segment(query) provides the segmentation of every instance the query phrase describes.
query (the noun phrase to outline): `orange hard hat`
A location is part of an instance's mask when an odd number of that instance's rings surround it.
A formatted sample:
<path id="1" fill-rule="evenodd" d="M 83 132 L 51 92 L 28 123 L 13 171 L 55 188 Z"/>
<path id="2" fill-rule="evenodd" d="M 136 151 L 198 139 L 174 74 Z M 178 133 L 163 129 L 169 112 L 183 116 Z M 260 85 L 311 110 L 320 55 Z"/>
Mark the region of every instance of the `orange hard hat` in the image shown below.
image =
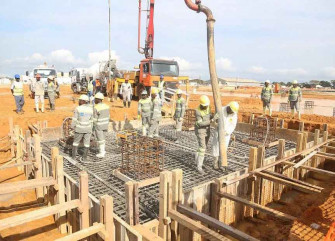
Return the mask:
<path id="1" fill-rule="evenodd" d="M 36 74 L 36 76 L 34 77 L 39 78 L 37 77 L 41 78 L 41 75 L 40 74 Z"/>

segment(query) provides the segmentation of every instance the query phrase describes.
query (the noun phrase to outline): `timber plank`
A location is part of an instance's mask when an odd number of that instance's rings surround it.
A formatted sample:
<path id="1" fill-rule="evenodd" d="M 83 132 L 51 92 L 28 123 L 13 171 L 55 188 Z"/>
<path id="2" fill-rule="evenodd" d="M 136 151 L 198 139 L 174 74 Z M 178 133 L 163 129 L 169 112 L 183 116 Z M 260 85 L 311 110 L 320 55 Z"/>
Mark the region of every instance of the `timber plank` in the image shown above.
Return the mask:
<path id="1" fill-rule="evenodd" d="M 56 180 L 51 177 L 43 177 L 45 178 L 27 180 L 15 182 L 6 183 L 0 184 L 0 195 L 5 194 L 7 194 L 17 192 L 24 190 L 31 189 L 35 189 L 36 187 L 51 186 L 56 184 Z"/>

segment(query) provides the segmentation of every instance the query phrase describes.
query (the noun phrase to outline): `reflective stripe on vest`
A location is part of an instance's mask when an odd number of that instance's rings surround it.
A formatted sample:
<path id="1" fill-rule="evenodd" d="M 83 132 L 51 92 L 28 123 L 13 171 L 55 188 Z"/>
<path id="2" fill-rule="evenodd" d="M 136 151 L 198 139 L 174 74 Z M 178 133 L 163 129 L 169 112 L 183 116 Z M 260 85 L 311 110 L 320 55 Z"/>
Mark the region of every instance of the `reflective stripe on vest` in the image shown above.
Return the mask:
<path id="1" fill-rule="evenodd" d="M 272 90 L 271 87 L 264 87 L 262 90 L 262 95 L 263 99 L 269 100 L 270 99 L 272 94 Z"/>
<path id="2" fill-rule="evenodd" d="M 297 88 L 292 87 L 289 92 L 289 100 L 292 101 L 297 101 L 300 94 L 300 87 L 295 87 Z"/>

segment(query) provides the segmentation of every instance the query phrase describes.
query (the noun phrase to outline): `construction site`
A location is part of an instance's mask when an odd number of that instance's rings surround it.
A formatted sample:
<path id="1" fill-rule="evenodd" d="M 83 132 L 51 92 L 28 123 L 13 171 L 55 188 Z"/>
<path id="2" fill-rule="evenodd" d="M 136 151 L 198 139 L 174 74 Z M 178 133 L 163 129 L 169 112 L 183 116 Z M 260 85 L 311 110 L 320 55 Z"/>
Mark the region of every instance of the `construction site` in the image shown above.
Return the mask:
<path id="1" fill-rule="evenodd" d="M 12 83 L 0 85 L 0 208 L 0 241 L 33 240 L 151 241 L 260 240 L 291 240 L 335 240 L 335 91 L 300 88 L 294 80 L 289 90 L 273 91 L 269 80 L 258 86 L 242 86 L 238 88 L 219 85 L 215 61 L 214 30 L 214 17 L 212 11 L 201 1 L 185 0 L 185 7 L 206 17 L 208 62 L 210 79 L 209 84 L 192 86 L 189 77 L 180 75 L 178 61 L 153 58 L 154 42 L 154 0 L 150 0 L 146 10 L 138 0 L 138 52 L 146 57 L 135 71 L 118 70 L 116 61 L 111 59 L 100 63 L 99 72 L 81 68 L 72 68 L 69 73 L 70 83 L 57 84 L 58 88 L 51 91 L 51 82 L 59 81 L 64 76 L 57 75 L 56 70 L 45 64 L 34 69 L 32 75 L 24 77 L 16 75 Z M 50 109 L 41 101 L 41 111 L 35 87 L 42 77 L 48 82 L 42 90 L 49 99 Z M 144 11 L 147 19 L 145 45 L 141 47 L 141 19 Z M 149 102 L 150 122 L 145 124 L 144 105 Z M 99 118 L 109 127 L 99 137 Z M 154 127 L 157 100 L 160 101 L 158 127 Z M 207 138 L 199 132 L 206 121 Z M 90 129 L 88 132 L 82 131 L 86 121 Z M 99 116 L 103 110 L 108 110 L 106 118 Z M 17 102 L 18 96 L 24 98 L 24 105 Z M 264 96 L 267 92 L 271 95 L 268 103 Z M 232 133 L 228 133 L 228 126 L 233 126 Z M 157 131 L 156 135 L 152 134 L 153 127 Z"/>

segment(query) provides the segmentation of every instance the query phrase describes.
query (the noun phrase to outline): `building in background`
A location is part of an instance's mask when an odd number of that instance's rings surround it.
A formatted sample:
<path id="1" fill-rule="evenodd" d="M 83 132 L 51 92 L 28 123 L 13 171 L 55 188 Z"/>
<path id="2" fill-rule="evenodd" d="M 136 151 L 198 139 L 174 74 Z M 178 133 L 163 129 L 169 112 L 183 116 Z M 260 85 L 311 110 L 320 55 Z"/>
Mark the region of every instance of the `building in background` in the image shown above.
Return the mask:
<path id="1" fill-rule="evenodd" d="M 224 78 L 219 78 L 219 82 L 221 85 L 233 87 L 259 87 L 261 86 L 261 82 L 255 80 L 243 78 L 241 78 L 235 77 L 237 78 L 229 77 L 222 77 Z"/>

